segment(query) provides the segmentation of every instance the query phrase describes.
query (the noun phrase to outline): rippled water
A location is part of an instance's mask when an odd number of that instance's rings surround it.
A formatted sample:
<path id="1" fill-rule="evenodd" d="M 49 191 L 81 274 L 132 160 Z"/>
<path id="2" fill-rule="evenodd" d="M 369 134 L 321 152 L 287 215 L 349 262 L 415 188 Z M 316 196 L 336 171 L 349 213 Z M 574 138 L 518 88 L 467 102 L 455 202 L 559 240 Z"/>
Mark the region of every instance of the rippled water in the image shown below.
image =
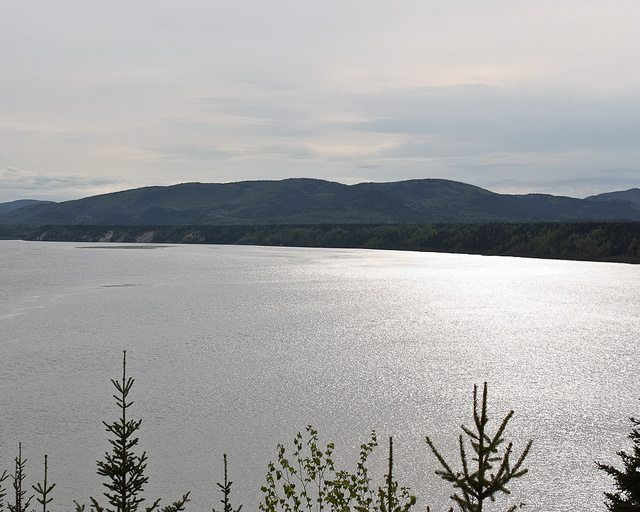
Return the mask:
<path id="1" fill-rule="evenodd" d="M 602 493 L 611 483 L 594 468 L 594 459 L 616 463 L 615 451 L 627 446 L 628 416 L 639 413 L 640 266 L 613 264 L 383 251 L 207 246 L 165 246 L 145 249 L 110 245 L 1 241 L 0 246 L 0 376 L 2 411 L 0 418 L 1 466 L 9 468 L 21 440 L 31 480 L 41 479 L 41 458 L 49 453 L 57 510 L 69 510 L 73 498 L 82 502 L 101 493 L 101 479 L 95 475 L 95 461 L 109 448 L 101 421 L 117 416 L 109 380 L 119 376 L 122 349 L 127 349 L 130 373 L 135 377 L 133 415 L 144 418 L 140 445 L 149 453 L 149 495 L 175 499 L 184 491 L 192 489 L 191 511 L 210 510 L 220 500 L 215 482 L 222 479 L 222 453 L 228 452 L 234 495 L 249 510 L 256 510 L 267 462 L 276 458 L 276 444 L 287 443 L 310 422 L 319 429 L 322 442 L 335 441 L 338 465 L 354 466 L 359 446 L 375 428 L 382 445 L 393 434 L 397 475 L 419 495 L 419 510 L 448 508 L 449 487 L 432 474 L 437 466 L 423 439 L 427 433 L 448 457 L 455 457 L 460 423 L 471 424 L 473 384 L 488 381 L 493 426 L 512 408 L 516 413 L 507 433 L 519 453 L 529 437 L 535 441 L 527 464 L 531 473 L 513 486 L 514 502 L 525 501 L 531 511 L 603 510 Z M 384 473 L 385 446 L 379 447 L 372 461 L 375 475 Z"/>

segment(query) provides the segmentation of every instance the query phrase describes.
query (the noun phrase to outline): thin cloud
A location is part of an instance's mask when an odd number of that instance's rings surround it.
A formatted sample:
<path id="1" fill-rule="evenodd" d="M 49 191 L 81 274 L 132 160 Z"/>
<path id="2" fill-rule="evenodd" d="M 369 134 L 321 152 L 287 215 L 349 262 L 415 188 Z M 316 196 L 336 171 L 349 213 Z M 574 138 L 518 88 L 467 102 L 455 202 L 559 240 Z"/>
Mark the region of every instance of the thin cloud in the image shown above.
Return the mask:
<path id="1" fill-rule="evenodd" d="M 81 197 L 85 195 L 93 195 L 118 190 L 122 185 L 122 180 L 111 178 L 101 178 L 56 174 L 45 171 L 35 173 L 12 168 L 0 169 L 0 202 L 14 201 L 16 197 L 36 199 L 65 200 L 69 195 L 73 196 L 82 191 Z"/>
<path id="2" fill-rule="evenodd" d="M 612 171 L 610 176 L 596 176 L 580 177 L 558 181 L 546 179 L 532 180 L 525 177 L 520 179 L 502 179 L 498 181 L 486 183 L 484 187 L 502 193 L 524 194 L 534 192 L 541 193 L 547 193 L 555 187 L 562 187 L 565 196 L 582 198 L 608 191 L 627 190 L 633 188 L 638 188 L 639 183 L 637 177 L 639 170 L 622 170 Z"/>
<path id="3" fill-rule="evenodd" d="M 209 161 L 216 161 L 228 159 L 233 156 L 232 152 L 220 150 L 213 146 L 197 145 L 183 145 L 174 145 L 158 148 L 152 148 L 149 150 L 162 158 L 186 161 L 190 160 Z"/>
<path id="4" fill-rule="evenodd" d="M 438 138 L 444 146 L 458 144 L 463 150 L 474 144 L 481 145 L 492 151 L 532 151 L 553 152 L 579 148 L 596 148 L 626 150 L 635 150 L 640 136 L 640 90 L 611 98 L 580 98 L 570 91 L 546 92 L 524 91 L 512 88 L 481 86 L 456 86 L 443 88 L 426 88 L 387 92 L 383 94 L 359 97 L 353 101 L 372 119 L 348 125 L 351 129 L 382 133 L 429 136 Z"/>
<path id="5" fill-rule="evenodd" d="M 306 146 L 297 144 L 273 144 L 255 151 L 255 155 L 272 155 L 299 160 L 305 160 L 313 158 L 316 154 Z"/>
<path id="6" fill-rule="evenodd" d="M 381 165 L 377 165 L 369 163 L 360 162 L 356 162 L 353 166 L 354 168 L 361 169 L 378 169 L 382 167 Z"/>
<path id="7" fill-rule="evenodd" d="M 198 100 L 197 105 L 202 108 L 220 113 L 238 117 L 242 117 L 274 120 L 272 119 L 283 120 L 299 119 L 303 116 L 300 111 L 285 105 L 280 105 L 272 98 L 265 98 L 261 101 L 244 98 L 203 98 Z"/>

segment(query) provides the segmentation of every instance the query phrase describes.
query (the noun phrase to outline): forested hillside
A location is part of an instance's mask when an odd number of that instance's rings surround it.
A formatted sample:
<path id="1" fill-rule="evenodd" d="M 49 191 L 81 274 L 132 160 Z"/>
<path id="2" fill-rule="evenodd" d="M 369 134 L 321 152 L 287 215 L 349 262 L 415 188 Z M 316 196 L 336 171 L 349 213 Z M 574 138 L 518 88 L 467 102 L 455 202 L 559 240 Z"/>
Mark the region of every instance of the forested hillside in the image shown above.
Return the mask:
<path id="1" fill-rule="evenodd" d="M 180 225 L 275 225 L 356 224 L 516 222 L 560 222 L 604 220 L 611 221 L 640 221 L 640 203 L 634 200 L 637 196 L 634 190 L 582 199 L 544 194 L 511 195 L 495 193 L 469 184 L 439 179 L 427 179 L 385 183 L 363 183 L 352 185 L 313 179 L 289 179 L 280 181 L 249 181 L 233 183 L 187 183 L 165 187 L 147 187 L 52 204 L 35 204 L 0 214 L 0 224 L 20 224 L 35 226 L 48 224 L 67 225 L 118 225 L 141 226 Z"/>

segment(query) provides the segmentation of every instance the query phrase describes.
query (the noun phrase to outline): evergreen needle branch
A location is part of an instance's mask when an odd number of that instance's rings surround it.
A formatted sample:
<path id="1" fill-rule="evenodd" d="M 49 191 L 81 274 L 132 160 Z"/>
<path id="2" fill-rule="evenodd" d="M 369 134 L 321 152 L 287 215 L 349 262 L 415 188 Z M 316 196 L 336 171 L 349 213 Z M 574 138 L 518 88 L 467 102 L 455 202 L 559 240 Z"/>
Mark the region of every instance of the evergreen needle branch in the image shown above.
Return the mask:
<path id="1" fill-rule="evenodd" d="M 502 455 L 499 454 L 500 447 L 505 442 L 504 433 L 508 423 L 514 414 L 511 410 L 501 422 L 495 434 L 491 435 L 487 433 L 488 416 L 487 411 L 487 385 L 485 381 L 481 402 L 479 400 L 477 386 L 474 385 L 473 398 L 473 414 L 475 431 L 462 425 L 462 431 L 468 437 L 473 456 L 468 456 L 463 435 L 459 435 L 459 448 L 462 470 L 455 472 L 437 449 L 430 438 L 426 437 L 427 444 L 443 469 L 436 470 L 436 474 L 453 485 L 454 493 L 451 498 L 460 508 L 462 512 L 482 512 L 484 502 L 488 499 L 494 501 L 498 493 L 511 494 L 506 484 L 526 474 L 528 470 L 522 466 L 533 442 L 529 440 L 515 464 L 511 467 L 511 458 L 513 451 L 513 443 L 508 443 Z M 513 505 L 509 510 L 514 510 L 521 505 Z"/>
<path id="2" fill-rule="evenodd" d="M 620 457 L 622 464 L 622 469 L 619 469 L 612 465 L 596 462 L 596 466 L 613 478 L 616 491 L 604 493 L 606 499 L 605 503 L 609 512 L 634 512 L 640 510 L 640 420 L 631 416 L 632 429 L 627 437 L 633 442 L 633 448 L 632 452 L 621 450 L 617 452 L 617 456 Z"/>

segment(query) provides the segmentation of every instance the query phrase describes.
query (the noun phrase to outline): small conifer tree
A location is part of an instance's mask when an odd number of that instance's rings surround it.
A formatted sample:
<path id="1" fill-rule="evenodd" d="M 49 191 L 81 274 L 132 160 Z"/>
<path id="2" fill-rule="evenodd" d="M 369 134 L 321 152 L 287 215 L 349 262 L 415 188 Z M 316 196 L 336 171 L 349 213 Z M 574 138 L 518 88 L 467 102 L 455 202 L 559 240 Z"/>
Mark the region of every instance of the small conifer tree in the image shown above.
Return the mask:
<path id="1" fill-rule="evenodd" d="M 36 499 L 42 506 L 42 512 L 47 512 L 47 506 L 53 499 L 49 495 L 55 486 L 55 483 L 48 485 L 48 457 L 45 453 L 44 458 L 44 479 L 43 483 L 38 483 L 32 487 L 38 495 Z"/>
<path id="2" fill-rule="evenodd" d="M 628 436 L 634 443 L 632 454 L 621 450 L 616 453 L 622 459 L 623 469 L 620 470 L 613 466 L 596 462 L 597 467 L 613 477 L 617 492 L 605 492 L 606 500 L 606 505 L 609 511 L 614 512 L 640 512 L 640 420 L 631 416 L 632 428 L 631 432 Z"/>
<path id="3" fill-rule="evenodd" d="M 435 472 L 451 484 L 457 490 L 451 497 L 458 505 L 462 512 L 482 512 L 485 500 L 494 501 L 497 493 L 511 494 L 506 485 L 512 480 L 526 474 L 528 470 L 522 466 L 532 444 L 532 439 L 528 443 L 513 467 L 510 460 L 513 449 L 513 443 L 508 444 L 502 456 L 498 456 L 499 448 L 504 441 L 503 433 L 514 412 L 510 411 L 503 420 L 495 434 L 491 437 L 487 432 L 487 384 L 485 381 L 480 411 L 478 407 L 477 386 L 473 387 L 475 432 L 462 424 L 462 430 L 469 438 L 474 455 L 469 461 L 462 434 L 459 438 L 459 447 L 462 466 L 462 471 L 454 471 L 435 447 L 428 435 L 425 440 L 444 469 Z M 513 505 L 508 512 L 514 511 L 519 505 Z"/>
<path id="4" fill-rule="evenodd" d="M 143 420 L 130 420 L 126 414 L 133 403 L 128 397 L 134 382 L 133 378 L 126 376 L 126 351 L 123 351 L 122 380 L 111 380 L 117 392 L 113 395 L 120 410 L 120 418 L 112 423 L 103 422 L 107 432 L 114 436 L 109 441 L 112 448 L 111 453 L 107 452 L 103 460 L 97 462 L 99 475 L 107 477 L 107 481 L 103 485 L 108 489 L 103 493 L 113 508 L 105 508 L 99 504 L 97 500 L 91 497 L 91 507 L 97 512 L 136 512 L 139 506 L 145 499 L 140 495 L 149 479 L 145 474 L 147 463 L 147 456 L 145 451 L 140 455 L 135 454 L 135 450 L 139 440 L 136 436 Z M 161 512 L 177 512 L 183 510 L 185 505 L 189 500 L 187 493 L 179 500 L 163 508 Z M 160 499 L 156 499 L 152 505 L 146 508 L 146 512 L 152 512 L 158 508 Z M 76 512 L 82 512 L 85 507 L 76 502 Z"/>
<path id="5" fill-rule="evenodd" d="M 218 483 L 217 484 L 223 494 L 223 499 L 219 501 L 223 504 L 222 512 L 239 512 L 242 508 L 242 504 L 236 509 L 233 508 L 230 501 L 231 486 L 233 482 L 228 480 L 227 461 L 227 455 L 223 453 L 224 467 L 224 484 Z M 215 508 L 213 508 L 213 512 L 217 512 Z"/>
<path id="6" fill-rule="evenodd" d="M 21 443 L 19 443 L 19 448 L 18 455 L 15 459 L 15 470 L 12 476 L 15 500 L 13 504 L 9 503 L 8 505 L 10 512 L 26 512 L 30 504 L 30 502 L 33 496 L 27 497 L 27 491 L 23 487 L 26 477 L 25 468 L 27 460 L 22 458 L 22 452 Z"/>

